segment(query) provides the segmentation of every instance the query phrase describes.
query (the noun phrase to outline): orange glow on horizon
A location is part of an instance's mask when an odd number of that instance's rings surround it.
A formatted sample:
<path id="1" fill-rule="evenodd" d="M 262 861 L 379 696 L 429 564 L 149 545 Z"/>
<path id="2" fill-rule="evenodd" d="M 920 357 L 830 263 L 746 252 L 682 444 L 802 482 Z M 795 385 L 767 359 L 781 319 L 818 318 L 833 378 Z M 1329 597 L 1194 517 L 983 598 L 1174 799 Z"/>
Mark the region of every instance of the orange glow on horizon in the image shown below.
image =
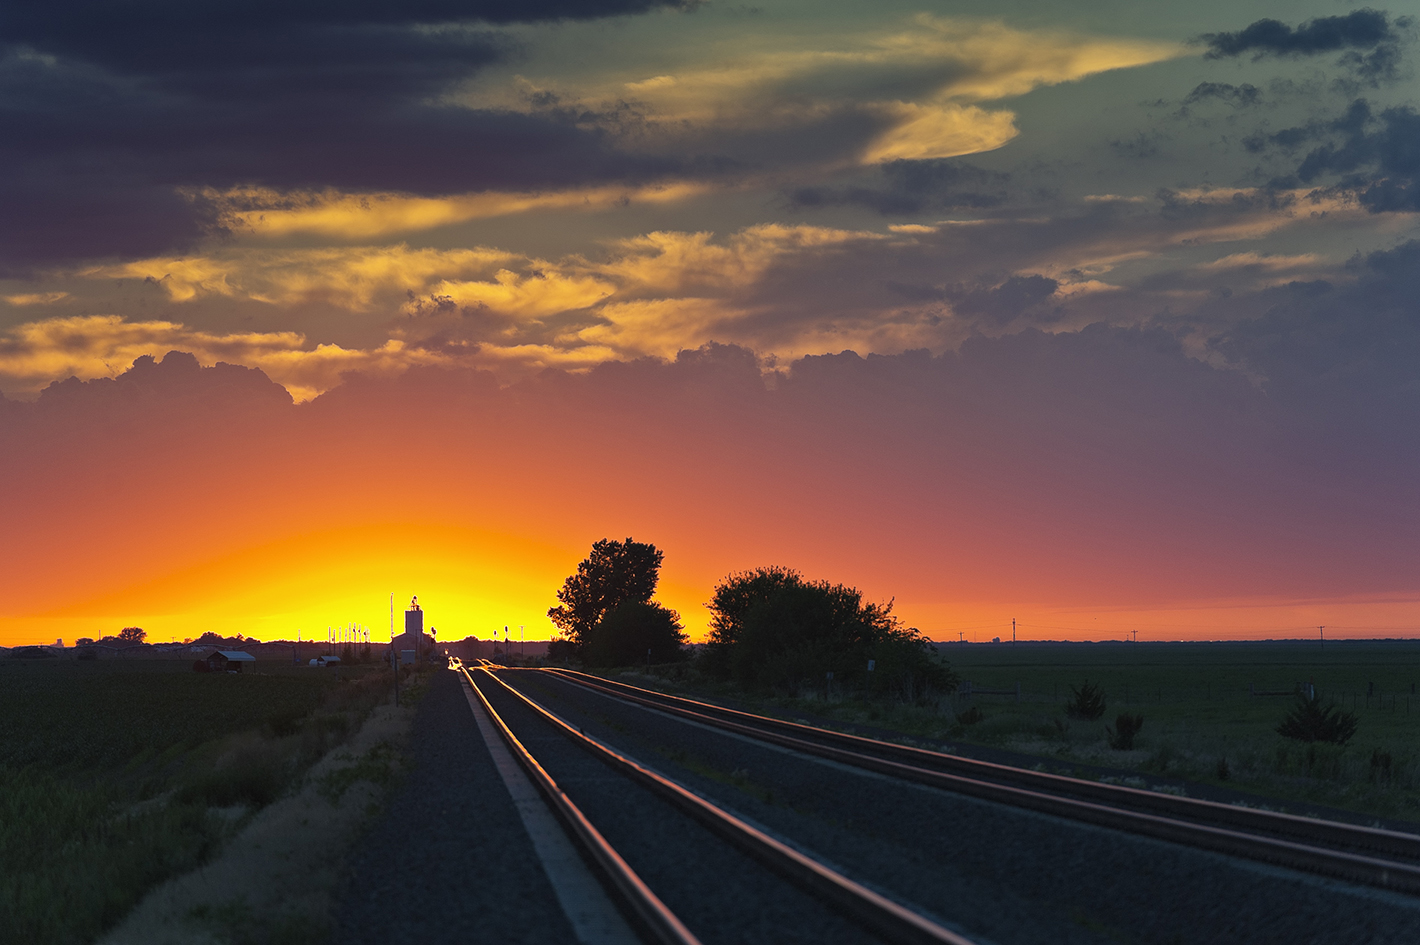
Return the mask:
<path id="1" fill-rule="evenodd" d="M 388 641 L 390 594 L 394 593 L 394 631 L 402 631 L 402 612 L 416 593 L 439 640 L 491 639 L 507 625 L 516 639 L 547 640 L 557 632 L 545 614 L 562 582 L 586 553 L 586 548 L 506 533 L 436 524 L 386 523 L 313 532 L 215 557 L 202 563 L 42 612 L 0 615 L 0 645 L 13 646 L 116 634 L 122 626 L 143 626 L 150 642 L 180 641 L 210 631 L 259 639 L 324 639 L 328 628 L 358 624 L 370 630 L 373 643 Z M 1265 639 L 1311 639 L 1318 624 L 1328 626 L 1327 639 L 1420 636 L 1415 619 L 1420 600 L 1230 601 L 1162 607 L 1041 608 L 1038 604 L 1009 608 L 995 602 L 942 602 L 904 593 L 896 597 L 895 614 L 937 642 L 1010 640 L 1013 615 L 1019 642 L 1050 640 L 1099 641 L 1131 639 L 1136 629 L 1140 641 Z M 687 565 L 669 554 L 656 598 L 679 612 L 693 642 L 703 642 L 708 632 L 707 602 L 715 584 L 736 567 L 716 568 L 708 560 Z M 893 589 L 844 576 L 806 571 L 806 576 L 856 584 L 870 600 L 888 600 Z"/>

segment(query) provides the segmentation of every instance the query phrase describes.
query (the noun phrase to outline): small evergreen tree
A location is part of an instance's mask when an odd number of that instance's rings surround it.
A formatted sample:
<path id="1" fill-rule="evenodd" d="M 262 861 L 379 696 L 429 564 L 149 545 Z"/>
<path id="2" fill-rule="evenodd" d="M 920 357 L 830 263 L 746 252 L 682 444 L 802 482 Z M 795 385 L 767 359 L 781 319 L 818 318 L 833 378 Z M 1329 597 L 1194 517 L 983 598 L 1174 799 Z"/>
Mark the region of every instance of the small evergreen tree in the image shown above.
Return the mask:
<path id="1" fill-rule="evenodd" d="M 1086 680 L 1079 689 L 1071 686 L 1072 698 L 1065 710 L 1072 719 L 1095 720 L 1101 717 L 1106 709 L 1106 695 L 1103 688 Z"/>
<path id="2" fill-rule="evenodd" d="M 1297 702 L 1275 730 L 1284 737 L 1309 743 L 1322 742 L 1344 745 L 1355 733 L 1358 723 L 1356 715 L 1329 702 L 1325 707 L 1318 700 L 1299 695 Z"/>

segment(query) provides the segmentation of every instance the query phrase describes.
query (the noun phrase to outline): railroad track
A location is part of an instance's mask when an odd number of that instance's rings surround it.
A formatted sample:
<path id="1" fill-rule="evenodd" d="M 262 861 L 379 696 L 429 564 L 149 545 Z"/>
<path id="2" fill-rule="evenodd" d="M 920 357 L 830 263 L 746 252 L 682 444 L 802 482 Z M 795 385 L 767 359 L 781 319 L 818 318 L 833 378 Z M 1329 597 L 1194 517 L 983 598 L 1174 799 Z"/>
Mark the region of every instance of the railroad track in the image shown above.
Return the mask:
<path id="1" fill-rule="evenodd" d="M 481 666 L 459 669 L 508 747 L 572 837 L 645 934 L 667 945 L 699 945 L 699 939 L 666 905 L 607 840 L 518 737 L 479 683 L 511 695 L 569 740 L 666 801 L 714 833 L 884 941 L 941 945 L 974 945 L 972 940 L 951 930 L 926 915 L 862 885 L 811 854 L 783 842 L 628 755 L 591 737 Z"/>
<path id="2" fill-rule="evenodd" d="M 1403 893 L 1420 895 L 1420 835 L 1345 824 L 1165 794 L 1005 766 L 766 717 L 640 688 L 568 670 L 537 670 L 607 697 L 805 754 L 970 796 L 1268 864 Z"/>

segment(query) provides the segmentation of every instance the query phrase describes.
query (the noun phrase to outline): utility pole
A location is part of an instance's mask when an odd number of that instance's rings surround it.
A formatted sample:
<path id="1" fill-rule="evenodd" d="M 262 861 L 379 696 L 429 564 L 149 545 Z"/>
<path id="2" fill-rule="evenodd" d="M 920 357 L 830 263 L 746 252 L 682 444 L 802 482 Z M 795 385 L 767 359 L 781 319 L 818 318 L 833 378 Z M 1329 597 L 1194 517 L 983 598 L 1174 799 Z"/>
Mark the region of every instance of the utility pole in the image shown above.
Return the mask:
<path id="1" fill-rule="evenodd" d="M 1320 643 L 1321 647 L 1324 648 L 1324 625 L 1319 625 L 1318 627 Z"/>
<path id="2" fill-rule="evenodd" d="M 520 657 L 525 659 L 525 637 L 524 626 L 520 624 Z"/>
<path id="3" fill-rule="evenodd" d="M 965 631 L 958 631 L 959 635 L 959 643 L 964 643 L 964 635 Z"/>
<path id="4" fill-rule="evenodd" d="M 1133 642 L 1137 644 L 1137 636 L 1138 630 L 1136 629 L 1131 631 L 1133 636 Z"/>
<path id="5" fill-rule="evenodd" d="M 1012 623 L 1012 644 L 1014 645 L 1016 642 L 1016 620 L 1017 619 L 1013 618 Z"/>

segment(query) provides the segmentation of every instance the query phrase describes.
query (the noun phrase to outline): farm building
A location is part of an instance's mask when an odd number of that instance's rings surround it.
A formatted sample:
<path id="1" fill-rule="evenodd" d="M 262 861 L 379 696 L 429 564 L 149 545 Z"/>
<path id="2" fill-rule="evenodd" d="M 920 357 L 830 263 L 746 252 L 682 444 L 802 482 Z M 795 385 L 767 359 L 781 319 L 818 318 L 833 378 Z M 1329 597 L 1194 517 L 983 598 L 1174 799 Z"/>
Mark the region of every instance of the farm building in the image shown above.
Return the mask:
<path id="1" fill-rule="evenodd" d="M 211 654 L 206 661 L 211 672 L 241 672 L 243 664 L 250 664 L 255 662 L 255 657 L 249 653 L 238 650 L 219 650 Z"/>

